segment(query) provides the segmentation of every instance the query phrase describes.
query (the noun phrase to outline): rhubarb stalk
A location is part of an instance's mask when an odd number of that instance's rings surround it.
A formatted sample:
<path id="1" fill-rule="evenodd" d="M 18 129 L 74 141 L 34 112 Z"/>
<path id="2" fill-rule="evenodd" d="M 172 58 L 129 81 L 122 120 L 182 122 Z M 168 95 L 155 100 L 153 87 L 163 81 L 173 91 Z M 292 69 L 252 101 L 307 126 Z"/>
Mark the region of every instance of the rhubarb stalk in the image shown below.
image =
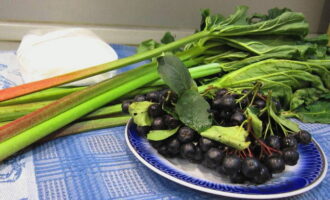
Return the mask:
<path id="1" fill-rule="evenodd" d="M 115 88 L 118 88 L 128 83 L 127 82 L 134 80 L 138 80 L 139 78 L 144 76 L 149 73 L 155 74 L 156 78 L 150 80 L 146 79 L 140 83 L 133 87 L 135 89 L 145 84 L 144 82 L 148 83 L 150 81 L 157 79 L 157 75 L 155 71 L 155 63 L 150 63 L 135 69 L 125 72 L 105 81 L 102 82 L 66 96 L 61 99 L 50 104 L 36 111 L 22 117 L 10 123 L 6 124 L 0 128 L 0 141 L 3 141 L 41 123 L 58 115 L 61 113 L 66 111 L 104 93 Z M 76 113 L 76 116 L 82 117 L 81 113 L 87 114 L 88 112 L 82 112 Z M 104 105 L 115 99 L 109 98 L 111 100 L 105 100 Z M 133 91 L 130 89 L 123 91 L 121 95 L 125 94 L 129 91 Z M 89 110 L 89 112 L 96 109 L 95 107 L 93 110 Z M 73 121 L 78 118 L 74 117 Z"/>
<path id="2" fill-rule="evenodd" d="M 25 84 L 13 87 L 0 90 L 0 101 L 3 101 L 34 92 L 64 84 L 96 75 L 112 70 L 135 63 L 158 56 L 162 53 L 170 50 L 175 49 L 190 42 L 194 41 L 207 36 L 210 33 L 205 31 L 206 32 L 199 32 L 168 44 L 148 51 L 136 54 L 135 55 L 107 63 L 84 69 L 62 75 L 46 79 Z"/>
<path id="3" fill-rule="evenodd" d="M 126 77 L 126 83 L 121 84 L 111 88 L 111 89 L 102 93 L 97 96 L 92 97 L 88 100 L 69 109 L 62 110 L 63 112 L 49 118 L 49 113 L 44 111 L 48 111 L 52 108 L 49 106 L 45 106 L 49 109 L 42 109 L 32 113 L 26 116 L 30 117 L 37 116 L 36 120 L 40 120 L 40 112 L 45 112 L 47 119 L 42 121 L 42 122 L 30 127 L 26 126 L 25 122 L 30 120 L 27 118 L 23 117 L 19 119 L 26 118 L 23 120 L 17 120 L 1 127 L 2 131 L 8 131 L 9 127 L 17 127 L 14 122 L 24 125 L 25 129 L 19 132 L 20 134 L 12 137 L 0 143 L 0 161 L 3 160 L 14 153 L 26 147 L 56 130 L 92 111 L 121 96 L 128 91 L 132 91 L 137 88 L 142 86 L 151 81 L 156 80 L 158 76 L 157 72 L 153 71 L 153 72 L 138 76 L 139 77 Z M 87 91 L 78 95 L 81 99 L 83 95 L 88 95 L 88 92 L 94 92 L 87 89 L 81 91 Z M 62 109 L 57 106 L 54 106 L 58 109 Z M 127 78 L 131 78 L 128 82 Z M 19 125 L 17 129 L 21 129 Z M 62 102 L 60 100 L 56 102 Z M 7 132 L 1 132 L 4 133 L 9 133 Z M 2 128 L 8 126 L 4 129 Z M 69 96 L 62 98 L 63 99 Z"/>

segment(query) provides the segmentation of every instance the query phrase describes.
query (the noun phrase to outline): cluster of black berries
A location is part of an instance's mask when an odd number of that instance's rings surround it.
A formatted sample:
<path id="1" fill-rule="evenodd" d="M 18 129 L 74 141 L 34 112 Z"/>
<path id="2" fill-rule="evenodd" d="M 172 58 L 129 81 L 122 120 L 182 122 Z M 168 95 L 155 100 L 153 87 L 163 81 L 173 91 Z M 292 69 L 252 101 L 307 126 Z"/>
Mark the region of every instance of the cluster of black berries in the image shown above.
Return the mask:
<path id="1" fill-rule="evenodd" d="M 270 179 L 274 173 L 280 173 L 285 169 L 285 165 L 293 165 L 297 164 L 299 158 L 299 154 L 297 150 L 298 143 L 307 144 L 311 142 L 311 135 L 306 131 L 302 131 L 286 136 L 282 131 L 275 135 L 268 136 L 265 140 L 248 135 L 251 142 L 250 147 L 244 150 L 237 150 L 219 142 L 202 137 L 194 130 L 184 125 L 178 120 L 166 112 L 162 108 L 165 106 L 169 107 L 174 105 L 178 97 L 169 90 L 164 90 L 136 96 L 133 100 L 123 101 L 122 108 L 124 112 L 128 112 L 128 106 L 134 101 L 151 101 L 156 103 L 150 106 L 147 113 L 154 119 L 151 126 L 137 126 L 137 132 L 144 137 L 150 130 L 156 130 L 173 129 L 180 126 L 177 132 L 167 139 L 160 141 L 149 141 L 152 146 L 162 155 L 169 158 L 177 157 L 185 159 L 195 163 L 199 163 L 228 177 L 232 183 L 242 183 L 249 181 L 256 184 L 260 184 L 264 183 Z M 234 94 L 225 89 L 218 89 L 213 98 L 205 98 L 211 105 L 210 111 L 214 120 L 214 125 L 227 126 L 232 126 L 241 125 L 246 119 L 244 112 L 247 106 L 251 105 L 260 110 L 266 107 L 266 97 L 261 94 L 254 95 L 250 92 L 244 90 L 242 94 Z M 263 123 L 267 124 L 268 117 L 262 117 Z M 278 111 L 280 108 L 280 103 L 274 102 Z"/>

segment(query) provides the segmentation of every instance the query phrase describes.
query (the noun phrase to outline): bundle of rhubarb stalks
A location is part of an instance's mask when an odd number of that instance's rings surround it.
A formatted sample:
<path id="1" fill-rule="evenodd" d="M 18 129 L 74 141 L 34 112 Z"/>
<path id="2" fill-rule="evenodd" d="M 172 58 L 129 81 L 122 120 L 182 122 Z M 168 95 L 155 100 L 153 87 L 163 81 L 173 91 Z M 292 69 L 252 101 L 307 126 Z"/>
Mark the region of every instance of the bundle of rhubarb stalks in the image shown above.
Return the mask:
<path id="1" fill-rule="evenodd" d="M 151 92 L 166 89 L 169 84 L 169 80 L 163 80 L 157 70 L 157 66 L 164 65 L 159 58 L 169 54 L 176 57 L 180 62 L 171 63 L 171 59 L 166 64 L 171 66 L 181 62 L 188 70 L 195 83 L 199 93 L 207 94 L 220 88 L 240 93 L 244 90 L 253 90 L 258 86 L 258 91 L 263 95 L 271 94 L 272 98 L 281 104 L 280 110 L 276 114 L 281 121 L 287 117 L 295 117 L 305 122 L 311 122 L 330 123 L 330 93 L 330 62 L 328 42 L 327 36 L 323 35 L 313 38 L 305 37 L 308 33 L 308 25 L 302 13 L 293 12 L 289 9 L 270 9 L 267 14 L 257 14 L 247 16 L 247 6 L 238 6 L 233 14 L 227 17 L 218 14 L 212 15 L 209 10 L 203 10 L 200 29 L 191 35 L 177 40 L 170 34 L 166 33 L 160 43 L 150 39 L 141 43 L 135 55 L 78 71 L 51 78 L 0 90 L 0 119 L 1 123 L 0 132 L 0 161 L 47 136 L 53 137 L 126 124 L 130 116 L 122 112 L 121 101 L 134 98 L 138 98 Z M 125 72 L 107 80 L 88 87 L 61 87 L 61 85 L 123 67 L 145 60 L 150 60 L 149 63 Z M 183 84 L 174 80 L 173 85 Z"/>

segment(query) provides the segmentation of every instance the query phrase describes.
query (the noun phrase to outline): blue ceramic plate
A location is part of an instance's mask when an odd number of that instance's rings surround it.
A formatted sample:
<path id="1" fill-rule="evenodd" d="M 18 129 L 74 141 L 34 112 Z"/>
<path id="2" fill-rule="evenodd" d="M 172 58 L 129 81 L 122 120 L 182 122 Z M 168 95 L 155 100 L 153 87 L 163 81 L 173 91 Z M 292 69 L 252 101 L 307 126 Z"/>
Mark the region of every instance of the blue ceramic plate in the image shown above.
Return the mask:
<path id="1" fill-rule="evenodd" d="M 294 166 L 287 166 L 284 172 L 274 176 L 271 181 L 261 185 L 235 184 L 230 183 L 228 179 L 219 175 L 215 172 L 197 164 L 191 163 L 185 160 L 176 158 L 171 159 L 167 159 L 157 153 L 151 146 L 145 138 L 139 136 L 136 131 L 136 126 L 130 121 L 126 127 L 126 140 L 130 149 L 137 158 L 145 165 L 152 170 L 160 175 L 184 186 L 205 192 L 229 197 L 261 199 L 280 198 L 296 195 L 307 191 L 318 185 L 325 177 L 327 169 L 327 163 L 325 155 L 319 145 L 314 141 L 308 145 L 300 145 L 298 149 L 300 156 L 298 164 Z"/>

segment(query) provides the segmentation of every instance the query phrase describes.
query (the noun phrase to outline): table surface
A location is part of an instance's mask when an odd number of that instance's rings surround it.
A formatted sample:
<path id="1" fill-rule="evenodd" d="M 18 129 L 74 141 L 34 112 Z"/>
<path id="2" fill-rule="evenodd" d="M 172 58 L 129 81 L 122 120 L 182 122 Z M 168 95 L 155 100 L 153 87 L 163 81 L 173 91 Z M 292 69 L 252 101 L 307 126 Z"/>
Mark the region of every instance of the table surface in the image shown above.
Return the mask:
<path id="1" fill-rule="evenodd" d="M 69 199 L 91 199 L 95 200 L 116 199 L 229 199 L 221 196 L 216 196 L 190 189 L 170 181 L 151 171 L 136 159 L 127 147 L 124 136 L 124 127 L 111 128 L 87 132 L 80 134 L 68 136 L 44 143 L 21 152 L 0 164 L 0 200 L 17 200 L 52 199 L 56 200 Z M 9 87 L 23 83 L 18 70 L 19 65 L 14 51 L 0 51 L 0 88 Z M 326 155 L 330 155 L 330 125 L 320 124 L 307 124 L 299 123 L 300 127 L 311 132 L 314 138 L 322 147 Z M 330 194 L 328 190 L 330 186 L 330 173 L 329 171 L 321 184 L 309 192 L 290 198 L 291 199 L 330 199 Z M 121 58 L 134 54 L 136 48 L 114 44 L 113 47 Z"/>

